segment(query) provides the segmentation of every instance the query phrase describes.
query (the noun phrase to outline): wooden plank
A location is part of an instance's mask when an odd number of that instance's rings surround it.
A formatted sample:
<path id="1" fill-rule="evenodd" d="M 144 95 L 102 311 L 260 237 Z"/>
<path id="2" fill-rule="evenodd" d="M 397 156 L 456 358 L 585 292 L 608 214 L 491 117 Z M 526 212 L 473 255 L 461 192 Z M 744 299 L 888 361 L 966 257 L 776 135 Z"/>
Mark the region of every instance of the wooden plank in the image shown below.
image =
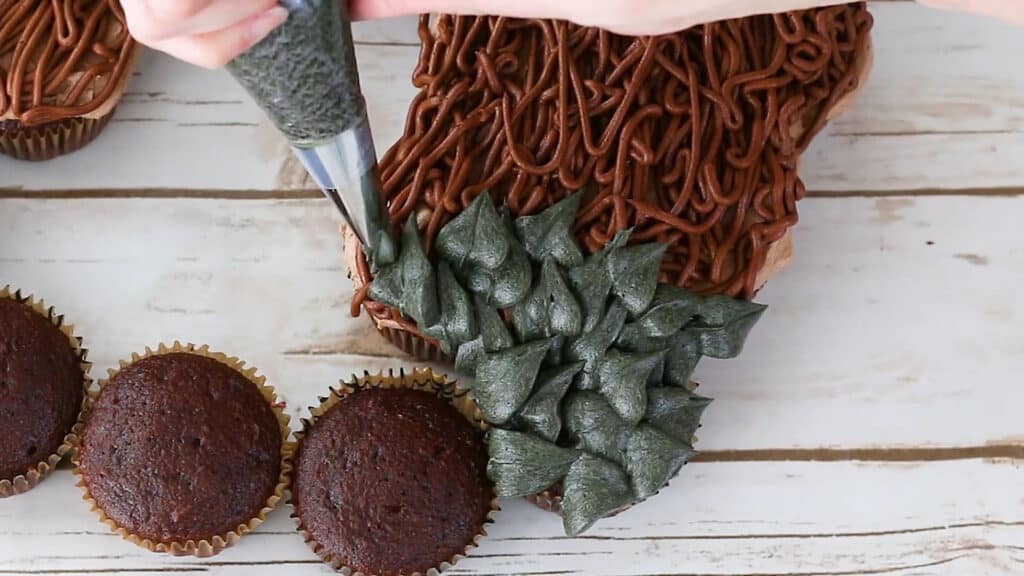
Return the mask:
<path id="1" fill-rule="evenodd" d="M 1018 408 L 1024 403 L 1024 389 L 1017 385 L 1024 362 L 1024 258 L 1018 225 L 1024 217 L 1024 198 L 927 197 L 814 199 L 803 202 L 794 265 L 775 278 L 758 298 L 771 306 L 738 361 L 704 361 L 697 372 L 705 393 L 718 399 L 708 411 L 700 447 L 722 459 L 830 458 L 822 449 L 867 451 L 839 457 L 910 460 L 1016 455 L 1024 445 Z M 355 372 L 410 365 L 374 332 L 367 319 L 349 317 L 351 286 L 343 269 L 336 217 L 326 200 L 151 200 L 141 199 L 65 200 L 0 199 L 0 280 L 46 296 L 81 327 L 99 375 L 122 358 L 160 341 L 193 340 L 242 357 L 259 367 L 285 396 L 296 416 L 332 383 Z M 967 449 L 963 452 L 924 454 L 914 449 Z"/>
<path id="2" fill-rule="evenodd" d="M 564 538 L 559 519 L 520 500 L 507 500 L 482 547 L 450 573 L 454 575 L 681 576 L 700 574 L 762 576 L 892 575 L 1019 574 L 1024 567 L 1024 504 L 1020 499 L 1020 465 L 975 460 L 914 465 L 867 463 L 785 463 L 689 464 L 673 484 L 651 501 L 603 522 L 579 539 Z M 0 510 L 0 574 L 145 574 L 160 573 L 241 576 L 327 574 L 296 533 L 286 510 L 276 510 L 265 524 L 237 546 L 210 560 L 164 557 L 149 553 L 110 534 L 86 509 L 68 471 L 63 469 L 33 492 L 5 501 Z"/>
<path id="3" fill-rule="evenodd" d="M 1024 181 L 1024 67 L 1014 65 L 1013 56 L 1024 52 L 1024 36 L 1009 26 L 985 19 L 925 9 L 908 2 L 874 3 L 877 24 L 875 69 L 858 105 L 817 140 L 805 159 L 802 173 L 810 188 L 818 192 L 1021 187 Z M 282 140 L 238 86 L 224 73 L 196 69 L 155 54 L 146 54 L 113 123 L 97 142 L 79 153 L 41 166 L 0 158 L 0 189 L 60 190 L 157 189 L 264 191 L 307 189 L 312 186 Z M 399 136 L 413 89 L 408 78 L 418 54 L 413 18 L 360 24 L 358 55 L 371 118 L 380 152 Z"/>

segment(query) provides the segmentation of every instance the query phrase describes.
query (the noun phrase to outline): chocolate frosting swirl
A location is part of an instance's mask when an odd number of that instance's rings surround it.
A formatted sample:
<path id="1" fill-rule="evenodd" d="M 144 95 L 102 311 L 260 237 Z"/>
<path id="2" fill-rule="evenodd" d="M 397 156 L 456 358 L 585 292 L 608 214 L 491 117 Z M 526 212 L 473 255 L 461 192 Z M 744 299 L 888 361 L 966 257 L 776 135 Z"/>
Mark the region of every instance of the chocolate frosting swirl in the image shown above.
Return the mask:
<path id="1" fill-rule="evenodd" d="M 128 65 L 135 43 L 129 34 L 123 11 L 117 0 L 0 0 L 0 118 L 12 118 L 29 127 L 87 115 L 99 109 L 112 97 L 128 71 Z"/>
<path id="2" fill-rule="evenodd" d="M 659 37 L 627 37 L 559 21 L 440 15 L 433 30 L 425 16 L 420 23 L 421 55 L 412 80 L 419 91 L 411 106 L 402 138 L 381 159 L 383 186 L 395 224 L 416 213 L 425 231 L 428 252 L 444 224 L 468 208 L 475 197 L 488 190 L 498 204 L 506 201 L 514 217 L 535 214 L 577 190 L 585 194 L 572 231 L 586 252 L 596 253 L 624 229 L 634 228 L 630 241 L 667 243 L 661 281 L 708 293 L 752 297 L 769 249 L 797 220 L 796 203 L 806 192 L 797 174 L 797 158 L 821 128 L 837 101 L 856 87 L 867 53 L 872 18 L 862 3 L 710 23 Z M 395 318 L 393 313 L 367 303 L 374 316 Z"/>

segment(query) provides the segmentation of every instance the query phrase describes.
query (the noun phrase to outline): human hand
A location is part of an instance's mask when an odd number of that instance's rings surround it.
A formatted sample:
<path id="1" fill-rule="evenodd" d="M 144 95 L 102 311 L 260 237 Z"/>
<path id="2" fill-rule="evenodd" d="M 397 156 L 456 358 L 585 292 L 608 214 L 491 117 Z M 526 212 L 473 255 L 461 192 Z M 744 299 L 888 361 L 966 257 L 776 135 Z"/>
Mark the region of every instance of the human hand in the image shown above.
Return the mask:
<path id="1" fill-rule="evenodd" d="M 220 68 L 258 42 L 287 19 L 287 9 L 278 6 L 277 0 L 121 0 L 130 32 L 139 42 L 188 62 L 208 68 Z"/>
<path id="2" fill-rule="evenodd" d="M 779 12 L 840 3 L 835 0 L 689 0 L 646 0 L 639 8 L 635 0 L 440 0 L 340 0 L 350 2 L 350 13 L 354 19 L 379 18 L 433 12 L 464 14 L 490 14 L 519 17 L 565 19 L 584 25 L 600 27 L 622 34 L 639 35 L 667 33 L 707 22 L 771 12 Z M 287 18 L 287 12 L 273 0 L 122 0 L 131 33 L 144 44 L 200 66 L 216 68 L 224 65 L 262 39 Z M 919 0 L 923 4 L 986 14 L 1024 25 L 1024 13 L 1018 0 Z"/>

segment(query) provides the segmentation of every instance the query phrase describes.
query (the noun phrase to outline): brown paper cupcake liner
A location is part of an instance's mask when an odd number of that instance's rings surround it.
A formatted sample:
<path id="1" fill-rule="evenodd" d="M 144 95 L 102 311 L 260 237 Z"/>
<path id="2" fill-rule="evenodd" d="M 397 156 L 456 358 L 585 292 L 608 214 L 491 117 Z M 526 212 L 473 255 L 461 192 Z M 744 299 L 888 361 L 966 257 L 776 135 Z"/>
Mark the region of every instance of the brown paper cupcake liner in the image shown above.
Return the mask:
<path id="1" fill-rule="evenodd" d="M 377 388 L 385 389 L 406 388 L 428 392 L 448 401 L 470 422 L 484 432 L 490 428 L 476 404 L 468 394 L 445 376 L 436 374 L 430 368 L 414 369 L 410 373 L 401 368 L 397 374 L 392 370 L 375 374 L 364 372 L 362 376 L 353 375 L 351 381 L 341 381 L 338 388 L 330 388 L 329 396 L 320 398 L 320 405 L 310 408 L 311 418 L 302 420 L 302 431 L 296 433 L 296 447 L 302 441 L 321 416 L 356 391 Z M 294 505 L 290 499 L 289 503 L 293 506 L 292 517 L 297 523 L 298 530 L 307 544 L 320 559 L 334 570 L 347 576 L 376 576 L 354 570 L 345 564 L 344 559 L 336 558 L 325 550 L 307 530 L 294 510 Z M 454 566 L 471 553 L 487 535 L 486 526 L 494 522 L 494 517 L 500 509 L 497 497 L 491 500 L 491 508 L 486 520 L 471 543 L 467 544 L 462 553 L 424 572 L 414 572 L 406 576 L 436 576 Z"/>
<path id="2" fill-rule="evenodd" d="M 44 161 L 79 150 L 96 139 L 105 127 L 114 113 L 113 108 L 109 113 L 97 118 L 73 118 L 31 127 L 19 127 L 0 129 L 0 152 L 19 160 L 32 161 Z"/>
<path id="3" fill-rule="evenodd" d="M 291 433 L 289 425 L 290 418 L 284 412 L 273 387 L 266 385 L 265 377 L 258 375 L 255 367 L 246 368 L 245 363 L 237 358 L 211 351 L 208 346 L 197 346 L 191 343 L 185 344 L 175 341 L 169 346 L 161 343 L 155 350 L 147 347 L 142 354 L 132 353 L 130 361 L 120 360 L 118 369 L 108 369 L 108 377 L 99 382 L 99 390 L 94 392 L 93 401 L 101 394 L 104 388 L 120 371 L 133 364 L 148 357 L 177 353 L 188 353 L 216 360 L 241 374 L 258 388 L 277 418 L 282 436 L 280 476 L 274 490 L 255 516 L 228 533 L 214 536 L 208 539 L 163 542 L 137 536 L 115 522 L 101 509 L 90 493 L 81 470 L 80 453 L 73 456 L 74 472 L 78 479 L 77 486 L 83 490 L 83 498 L 104 524 L 124 539 L 152 552 L 165 553 L 176 556 L 190 555 L 202 558 L 213 556 L 236 543 L 245 535 L 264 523 L 267 517 L 283 498 L 289 486 L 291 474 L 291 454 L 294 446 L 288 439 Z"/>
<path id="4" fill-rule="evenodd" d="M 47 319 L 66 336 L 77 356 L 83 377 L 83 399 L 77 420 L 56 450 L 23 474 L 10 478 L 0 478 L 0 498 L 9 497 L 26 492 L 36 486 L 51 473 L 65 456 L 73 451 L 84 423 L 84 419 L 90 404 L 90 395 L 91 381 L 89 374 L 91 363 L 87 361 L 88 351 L 82 347 L 82 338 L 75 335 L 74 325 L 64 323 L 64 316 L 56 313 L 53 307 L 48 307 L 42 299 L 36 300 L 33 295 L 24 296 L 17 290 L 11 290 L 10 286 L 2 286 L 0 290 L 0 298 L 12 299 L 27 305 Z"/>
<path id="5" fill-rule="evenodd" d="M 377 326 L 377 330 L 396 347 L 408 355 L 419 361 L 446 364 L 453 364 L 453 359 L 450 355 L 444 354 L 434 342 L 428 340 L 417 334 L 403 329 Z"/>

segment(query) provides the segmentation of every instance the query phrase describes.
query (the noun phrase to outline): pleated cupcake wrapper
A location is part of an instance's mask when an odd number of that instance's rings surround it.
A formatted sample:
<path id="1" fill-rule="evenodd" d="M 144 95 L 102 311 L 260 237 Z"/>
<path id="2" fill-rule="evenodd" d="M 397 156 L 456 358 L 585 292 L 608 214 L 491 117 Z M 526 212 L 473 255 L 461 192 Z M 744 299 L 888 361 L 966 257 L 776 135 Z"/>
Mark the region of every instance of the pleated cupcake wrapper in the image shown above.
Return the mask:
<path id="1" fill-rule="evenodd" d="M 122 360 L 118 369 L 109 369 L 107 378 L 100 381 L 93 400 L 99 397 L 105 387 L 120 371 L 145 358 L 176 353 L 186 353 L 213 359 L 235 370 L 257 387 L 277 418 L 282 437 L 280 476 L 274 490 L 257 515 L 227 533 L 213 536 L 207 539 L 163 542 L 151 540 L 134 534 L 111 519 L 92 497 L 82 472 L 80 454 L 76 453 L 74 460 L 74 473 L 78 479 L 77 484 L 83 491 L 83 498 L 104 524 L 124 539 L 153 552 L 166 553 L 177 556 L 190 555 L 202 558 L 213 556 L 236 543 L 245 535 L 264 523 L 270 512 L 283 500 L 290 483 L 291 473 L 291 456 L 294 446 L 288 439 L 290 435 L 289 418 L 284 412 L 273 387 L 265 385 L 265 377 L 257 375 L 257 368 L 246 367 L 244 362 L 234 357 L 211 351 L 208 346 L 199 346 L 174 341 L 171 345 L 159 344 L 156 349 L 146 348 L 143 354 L 134 353 L 129 361 Z"/>
<path id="2" fill-rule="evenodd" d="M 89 373 L 92 364 L 86 360 L 88 351 L 82 347 L 82 338 L 75 335 L 74 325 L 64 323 L 64 316 L 56 313 L 53 307 L 48 307 L 42 299 L 36 300 L 33 295 L 24 296 L 17 290 L 12 290 L 10 286 L 2 286 L 0 290 L 0 298 L 11 299 L 23 303 L 48 320 L 66 336 L 77 357 L 83 378 L 83 401 L 76 421 L 57 449 L 24 473 L 11 478 L 0 478 L 0 498 L 12 496 L 26 492 L 36 486 L 51 473 L 65 456 L 73 451 L 84 423 L 85 416 L 88 410 L 91 384 Z"/>
<path id="3" fill-rule="evenodd" d="M 413 389 L 430 393 L 450 402 L 467 420 L 484 432 L 489 429 L 489 425 L 471 397 L 445 376 L 436 374 L 430 368 L 414 369 L 410 373 L 401 368 L 397 374 L 392 370 L 375 374 L 366 372 L 361 376 L 353 375 L 351 380 L 339 382 L 339 388 L 331 388 L 329 396 L 320 398 L 319 406 L 310 408 L 311 417 L 303 420 L 302 431 L 296 433 L 298 447 L 321 416 L 351 395 L 367 389 Z M 337 558 L 325 550 L 308 531 L 294 510 L 294 504 L 290 501 L 293 506 L 292 518 L 296 521 L 299 530 L 307 544 L 320 559 L 338 572 L 347 576 L 377 576 L 353 569 L 345 564 L 345 559 Z M 494 517 L 500 509 L 498 499 L 494 497 L 486 520 L 471 543 L 467 544 L 463 552 L 424 572 L 415 572 L 402 576 L 437 576 L 470 554 L 471 550 L 478 547 L 480 541 L 487 536 L 486 526 L 494 522 Z M 292 453 L 293 459 L 298 450 Z"/>
<path id="4" fill-rule="evenodd" d="M 0 152 L 19 160 L 32 161 L 44 161 L 77 151 L 96 139 L 108 123 L 114 112 L 112 109 L 108 114 L 97 118 L 73 118 L 31 127 L 19 127 L 12 129 L 0 129 Z"/>
<path id="5" fill-rule="evenodd" d="M 30 127 L 21 126 L 7 129 L 0 128 L 0 152 L 16 159 L 28 161 L 44 161 L 77 151 L 96 139 L 114 115 L 117 105 L 122 98 L 128 82 L 141 54 L 141 47 L 136 42 L 128 58 L 123 75 L 110 98 L 94 112 L 86 116 L 76 117 Z"/>

